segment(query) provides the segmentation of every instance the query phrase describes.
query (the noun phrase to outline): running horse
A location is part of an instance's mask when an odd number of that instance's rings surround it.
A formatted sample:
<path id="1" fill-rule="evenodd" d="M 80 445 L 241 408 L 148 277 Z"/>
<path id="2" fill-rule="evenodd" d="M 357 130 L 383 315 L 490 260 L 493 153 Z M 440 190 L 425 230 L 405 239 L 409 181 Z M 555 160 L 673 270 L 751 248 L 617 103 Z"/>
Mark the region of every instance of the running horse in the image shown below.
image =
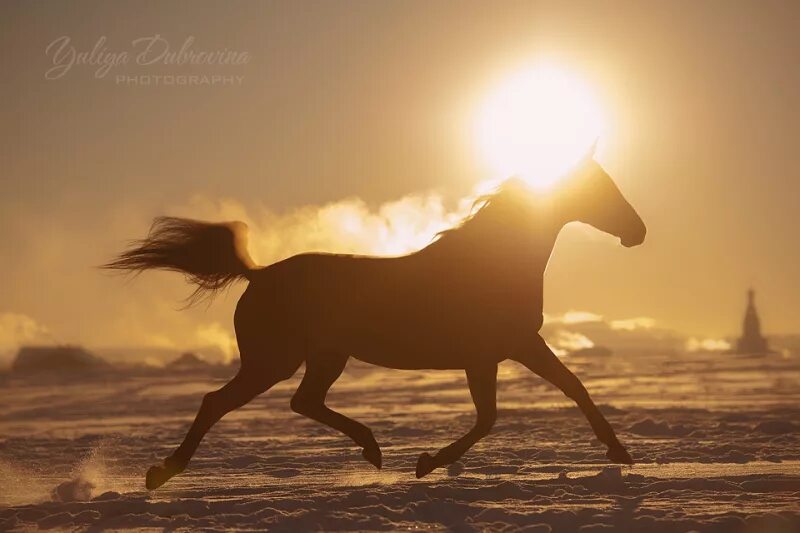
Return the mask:
<path id="1" fill-rule="evenodd" d="M 478 416 L 473 428 L 449 445 L 432 454 L 422 452 L 415 467 L 418 479 L 439 467 L 455 462 L 493 427 L 496 417 L 496 378 L 498 363 L 510 358 L 553 384 L 578 404 L 599 440 L 608 447 L 607 456 L 612 463 L 633 464 L 630 456 L 577 377 L 556 356 L 538 333 L 543 321 L 543 275 L 561 227 L 578 220 L 617 237 L 626 248 L 643 243 L 647 227 L 605 171 L 591 156 L 586 156 L 552 191 L 537 192 L 514 177 L 477 203 L 472 214 L 419 251 L 395 258 L 317 253 L 300 254 L 265 267 L 257 266 L 247 253 L 246 227 L 242 222 L 212 223 L 169 217 L 156 218 L 147 238 L 137 242 L 105 266 L 110 269 L 137 272 L 152 268 L 181 272 L 198 287 L 192 297 L 210 296 L 239 279 L 250 282 L 236 305 L 234 323 L 241 361 L 239 372 L 223 387 L 204 396 L 198 413 L 180 446 L 159 465 L 151 467 L 146 474 L 146 488 L 155 489 L 185 469 L 207 431 L 224 416 L 293 375 L 305 361 L 305 374 L 290 403 L 291 410 L 344 433 L 363 449 L 362 456 L 378 469 L 382 463 L 382 452 L 370 428 L 326 406 L 326 395 L 351 356 L 368 363 L 395 369 L 463 369 Z"/>

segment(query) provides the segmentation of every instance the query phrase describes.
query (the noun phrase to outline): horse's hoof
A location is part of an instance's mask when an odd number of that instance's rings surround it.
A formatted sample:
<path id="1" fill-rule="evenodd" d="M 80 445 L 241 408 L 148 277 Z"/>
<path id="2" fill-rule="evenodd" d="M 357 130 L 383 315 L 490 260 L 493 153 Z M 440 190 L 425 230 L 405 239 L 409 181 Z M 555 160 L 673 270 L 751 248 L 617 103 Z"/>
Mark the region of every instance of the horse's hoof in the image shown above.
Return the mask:
<path id="1" fill-rule="evenodd" d="M 607 457 L 612 463 L 617 464 L 633 465 L 634 463 L 632 458 L 625 448 L 621 445 L 610 448 L 606 454 Z"/>
<path id="2" fill-rule="evenodd" d="M 175 467 L 170 467 L 165 460 L 165 466 L 153 466 L 147 470 L 145 483 L 147 490 L 153 490 L 158 488 L 168 481 L 170 479 L 182 471 L 182 469 Z"/>
<path id="3" fill-rule="evenodd" d="M 362 456 L 370 463 L 378 469 L 380 470 L 382 466 L 382 452 L 378 446 L 373 446 L 375 447 L 364 448 L 362 452 Z"/>
<path id="4" fill-rule="evenodd" d="M 427 453 L 428 452 L 424 452 L 419 456 L 416 468 L 416 476 L 418 479 L 424 477 L 436 468 L 434 457 Z"/>

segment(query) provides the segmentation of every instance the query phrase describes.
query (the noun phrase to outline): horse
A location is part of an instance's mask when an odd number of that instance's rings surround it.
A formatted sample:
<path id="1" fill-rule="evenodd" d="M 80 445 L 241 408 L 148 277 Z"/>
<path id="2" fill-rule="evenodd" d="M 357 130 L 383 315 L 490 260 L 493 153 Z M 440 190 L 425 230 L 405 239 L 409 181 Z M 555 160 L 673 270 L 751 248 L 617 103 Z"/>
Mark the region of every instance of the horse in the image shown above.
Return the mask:
<path id="1" fill-rule="evenodd" d="M 235 307 L 234 324 L 240 355 L 240 370 L 225 386 L 204 396 L 197 414 L 182 443 L 162 462 L 146 472 L 146 487 L 152 491 L 185 469 L 207 431 L 221 418 L 291 376 L 305 363 L 305 373 L 289 404 L 293 411 L 346 434 L 361 449 L 363 458 L 380 470 L 383 454 L 370 428 L 326 406 L 326 393 L 341 374 L 350 357 L 389 369 L 464 369 L 478 419 L 467 433 L 433 454 L 421 453 L 416 464 L 417 479 L 457 460 L 491 430 L 496 419 L 496 376 L 499 362 L 515 360 L 554 385 L 578 405 L 600 442 L 606 445 L 609 462 L 633 465 L 633 460 L 578 378 L 562 363 L 538 333 L 543 323 L 543 276 L 558 234 L 565 224 L 578 220 L 619 238 L 622 246 L 631 247 L 643 243 L 647 227 L 604 169 L 589 154 L 557 186 L 543 194 L 514 177 L 506 181 L 495 192 L 478 200 L 471 214 L 420 250 L 397 258 L 306 252 L 267 266 L 259 266 L 248 256 L 246 226 L 240 222 L 211 223 L 172 217 L 156 218 L 147 238 L 136 242 L 104 267 L 136 273 L 149 269 L 165 269 L 182 273 L 197 286 L 191 301 L 215 294 L 239 279 L 249 282 Z"/>

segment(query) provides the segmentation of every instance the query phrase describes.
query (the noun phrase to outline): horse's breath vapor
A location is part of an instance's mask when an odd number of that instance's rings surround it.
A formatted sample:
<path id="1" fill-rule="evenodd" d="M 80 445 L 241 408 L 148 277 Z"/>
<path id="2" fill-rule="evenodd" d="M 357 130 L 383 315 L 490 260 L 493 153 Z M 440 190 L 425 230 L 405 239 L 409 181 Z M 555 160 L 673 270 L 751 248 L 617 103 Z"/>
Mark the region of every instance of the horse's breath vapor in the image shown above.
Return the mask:
<path id="1" fill-rule="evenodd" d="M 254 258 L 263 263 L 270 263 L 307 251 L 323 250 L 332 252 L 380 255 L 398 255 L 416 251 L 428 245 L 438 232 L 451 227 L 467 214 L 470 203 L 469 197 L 449 206 L 438 194 L 417 194 L 386 202 L 372 209 L 361 199 L 351 198 L 320 206 L 305 206 L 283 214 L 263 209 L 248 210 L 238 203 L 227 201 L 213 205 L 198 198 L 186 212 L 195 214 L 199 211 L 210 217 L 231 218 L 244 218 L 250 228 L 250 251 Z"/>

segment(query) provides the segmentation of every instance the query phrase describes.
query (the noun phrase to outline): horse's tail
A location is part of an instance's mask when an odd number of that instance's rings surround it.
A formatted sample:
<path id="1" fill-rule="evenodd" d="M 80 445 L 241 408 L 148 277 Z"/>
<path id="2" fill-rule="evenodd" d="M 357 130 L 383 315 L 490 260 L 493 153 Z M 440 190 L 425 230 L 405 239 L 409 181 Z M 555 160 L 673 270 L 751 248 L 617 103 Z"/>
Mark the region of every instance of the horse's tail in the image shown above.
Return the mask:
<path id="1" fill-rule="evenodd" d="M 131 243 L 130 247 L 102 267 L 110 270 L 127 271 L 137 274 L 149 269 L 162 269 L 183 273 L 186 279 L 198 287 L 187 300 L 189 306 L 207 297 L 212 298 L 218 292 L 237 280 L 245 278 L 257 266 L 247 253 L 247 226 L 242 222 L 211 223 L 174 217 L 159 217 L 154 220 L 147 238 Z"/>

